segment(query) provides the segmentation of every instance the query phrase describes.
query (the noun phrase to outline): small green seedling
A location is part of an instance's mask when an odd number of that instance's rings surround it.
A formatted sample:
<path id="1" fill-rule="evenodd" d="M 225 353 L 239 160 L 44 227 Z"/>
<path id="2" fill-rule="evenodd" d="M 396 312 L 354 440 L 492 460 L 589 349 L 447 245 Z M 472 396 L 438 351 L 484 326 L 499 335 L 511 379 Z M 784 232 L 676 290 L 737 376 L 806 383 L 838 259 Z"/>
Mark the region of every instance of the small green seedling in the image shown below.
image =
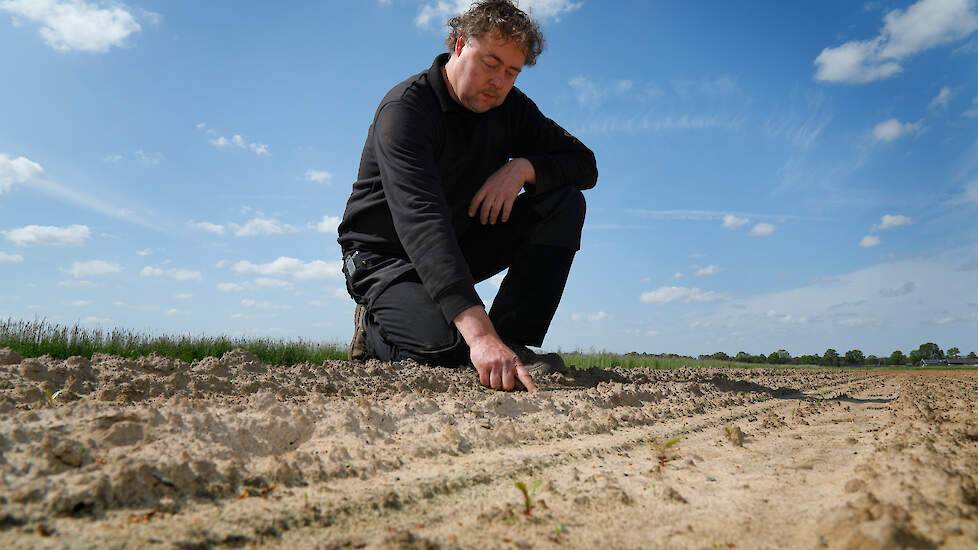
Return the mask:
<path id="1" fill-rule="evenodd" d="M 537 488 L 542 484 L 542 480 L 538 480 L 532 484 L 529 488 L 521 481 L 516 482 L 515 485 L 522 493 L 524 497 L 524 504 L 525 508 L 523 512 L 527 516 L 531 515 L 531 511 L 534 505 L 530 498 Z"/>
<path id="2" fill-rule="evenodd" d="M 50 390 L 44 389 L 44 393 L 50 405 L 54 405 L 54 400 L 56 399 L 63 393 L 64 389 L 59 390 L 51 394 Z"/>
<path id="3" fill-rule="evenodd" d="M 660 468 L 664 470 L 667 457 L 667 453 L 668 449 L 676 444 L 680 442 L 680 438 L 675 438 L 668 441 L 661 446 L 658 457 L 660 462 Z"/>

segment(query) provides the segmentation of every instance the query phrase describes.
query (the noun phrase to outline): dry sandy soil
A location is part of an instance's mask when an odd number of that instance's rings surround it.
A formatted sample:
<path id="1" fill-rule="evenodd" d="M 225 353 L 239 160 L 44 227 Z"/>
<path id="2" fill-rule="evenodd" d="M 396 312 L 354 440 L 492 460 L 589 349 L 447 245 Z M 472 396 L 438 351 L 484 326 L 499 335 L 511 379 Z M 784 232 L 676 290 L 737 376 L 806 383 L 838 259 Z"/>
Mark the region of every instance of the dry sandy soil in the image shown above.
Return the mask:
<path id="1" fill-rule="evenodd" d="M 106 355 L 65 360 L 26 359 L 0 349 L 0 548 L 405 548 L 978 548 L 978 414 L 975 409 L 978 371 L 885 372 L 833 370 L 713 369 L 574 371 L 541 377 L 536 395 L 493 392 L 477 385 L 474 372 L 400 364 L 330 362 L 271 368 L 243 350 L 192 363 L 154 357 L 133 361 Z M 516 483 L 541 481 L 528 515 Z"/>

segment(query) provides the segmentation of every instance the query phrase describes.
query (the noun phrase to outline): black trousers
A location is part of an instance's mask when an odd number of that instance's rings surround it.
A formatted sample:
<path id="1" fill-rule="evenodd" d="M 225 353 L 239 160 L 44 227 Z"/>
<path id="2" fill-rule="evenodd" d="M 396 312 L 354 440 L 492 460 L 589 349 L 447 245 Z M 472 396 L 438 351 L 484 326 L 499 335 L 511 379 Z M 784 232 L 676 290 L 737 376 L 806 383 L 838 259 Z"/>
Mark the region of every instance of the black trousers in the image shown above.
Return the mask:
<path id="1" fill-rule="evenodd" d="M 509 221 L 485 226 L 472 217 L 457 233 L 462 252 L 476 281 L 483 281 L 508 268 L 489 313 L 489 318 L 504 341 L 531 346 L 541 346 L 560 301 L 575 253 L 579 249 L 586 208 L 583 194 L 577 189 L 567 187 L 542 194 L 524 193 L 517 197 Z M 367 307 L 367 341 L 370 354 L 385 362 L 411 358 L 423 363 L 451 366 L 469 363 L 469 349 L 454 325 L 446 320 L 437 304 L 430 297 L 414 269 L 406 269 L 388 283 L 378 276 L 357 277 L 347 285 L 356 300 Z M 380 293 L 371 292 L 370 285 L 382 285 Z M 373 265 L 389 265 L 375 258 Z M 359 299 L 372 294 L 370 301 Z"/>

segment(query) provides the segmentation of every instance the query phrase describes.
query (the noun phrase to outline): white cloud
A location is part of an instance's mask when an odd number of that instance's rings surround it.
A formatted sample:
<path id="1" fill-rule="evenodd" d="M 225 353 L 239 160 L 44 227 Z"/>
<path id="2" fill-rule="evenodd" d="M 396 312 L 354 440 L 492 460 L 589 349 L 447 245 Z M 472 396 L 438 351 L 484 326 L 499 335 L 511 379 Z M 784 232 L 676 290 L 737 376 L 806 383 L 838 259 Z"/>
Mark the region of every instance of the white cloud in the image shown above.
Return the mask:
<path id="1" fill-rule="evenodd" d="M 266 218 L 254 218 L 242 226 L 234 223 L 227 224 L 234 231 L 236 236 L 276 235 L 296 232 L 297 230 L 294 226 L 287 224 L 283 224 L 274 219 Z"/>
<path id="2" fill-rule="evenodd" d="M 877 141 L 883 141 L 890 142 L 912 133 L 919 133 L 922 129 L 922 120 L 915 123 L 902 123 L 895 118 L 891 118 L 876 125 L 873 129 L 872 134 Z"/>
<path id="3" fill-rule="evenodd" d="M 311 222 L 307 224 L 307 228 L 322 233 L 327 233 L 336 234 L 338 226 L 342 219 L 339 217 L 324 215 L 321 221 L 317 222 Z"/>
<path id="4" fill-rule="evenodd" d="M 290 282 L 279 279 L 264 277 L 259 277 L 251 281 L 255 288 L 290 288 L 293 286 Z"/>
<path id="5" fill-rule="evenodd" d="M 0 194 L 7 191 L 16 183 L 25 183 L 40 176 L 44 173 L 42 166 L 22 156 L 13 159 L 7 155 L 0 153 Z"/>
<path id="6" fill-rule="evenodd" d="M 178 293 L 173 295 L 175 299 L 184 300 L 191 299 L 194 295 L 187 293 Z"/>
<path id="7" fill-rule="evenodd" d="M 430 27 L 433 22 L 438 25 L 443 24 L 448 18 L 466 11 L 471 4 L 471 0 L 437 0 L 436 2 L 424 4 L 414 22 L 417 26 L 425 28 Z M 559 20 L 560 16 L 581 8 L 582 2 L 573 2 L 569 0 L 524 0 L 518 4 L 521 9 L 528 13 L 535 19 L 552 19 Z M 382 4 L 387 2 L 382 0 Z"/>
<path id="8" fill-rule="evenodd" d="M 726 300 L 731 298 L 730 294 L 713 291 L 704 291 L 698 288 L 681 287 L 673 286 L 664 286 L 652 291 L 641 292 L 640 299 L 643 303 L 662 304 L 680 301 L 687 303 L 700 303 Z"/>
<path id="9" fill-rule="evenodd" d="M 164 314 L 165 316 L 170 317 L 184 316 L 188 316 L 192 313 L 186 311 L 173 308 L 168 310 Z"/>
<path id="10" fill-rule="evenodd" d="M 129 36 L 141 30 L 141 26 L 122 3 L 114 3 L 108 7 L 102 7 L 80 0 L 0 0 L 0 10 L 5 11 L 17 17 L 32 21 L 40 26 L 39 34 L 48 45 L 60 52 L 68 52 L 74 50 L 97 53 L 107 52 L 111 47 L 122 47 Z M 145 12 L 153 16 L 152 12 Z"/>
<path id="11" fill-rule="evenodd" d="M 952 93 L 949 87 L 944 86 L 940 91 L 932 100 L 927 107 L 932 110 L 945 108 L 948 106 Z"/>
<path id="12" fill-rule="evenodd" d="M 142 256 L 147 256 L 151 254 L 152 250 L 148 248 L 145 249 L 141 250 L 140 250 L 136 252 L 137 255 Z"/>
<path id="13" fill-rule="evenodd" d="M 268 310 L 287 310 L 291 308 L 289 306 L 277 304 L 269 301 L 257 301 L 253 299 L 244 299 L 240 301 L 245 307 Z"/>
<path id="14" fill-rule="evenodd" d="M 872 226 L 871 231 L 884 230 L 892 228 L 911 225 L 913 222 L 912 218 L 902 215 L 896 215 L 886 214 L 881 217 L 880 223 Z"/>
<path id="15" fill-rule="evenodd" d="M 115 323 L 111 318 L 102 318 L 94 316 L 87 316 L 81 319 L 81 324 L 92 325 L 103 325 Z"/>
<path id="16" fill-rule="evenodd" d="M 219 148 L 229 147 L 232 146 L 243 149 L 248 149 L 260 156 L 266 156 L 270 154 L 267 145 L 259 142 L 248 142 L 239 134 L 234 134 L 231 139 L 221 136 L 208 140 L 212 145 Z M 210 129 L 207 133 L 213 133 Z M 197 128 L 202 128 L 199 124 Z"/>
<path id="17" fill-rule="evenodd" d="M 963 116 L 970 118 L 974 118 L 978 117 L 978 96 L 975 96 L 972 101 L 973 108 L 964 112 Z"/>
<path id="18" fill-rule="evenodd" d="M 67 288 L 92 287 L 96 285 L 93 282 L 85 280 L 74 281 L 69 280 L 57 282 L 57 286 Z"/>
<path id="19" fill-rule="evenodd" d="M 23 261 L 23 256 L 14 254 L 8 254 L 0 250 L 0 263 L 18 263 Z"/>
<path id="20" fill-rule="evenodd" d="M 123 159 L 123 155 L 116 153 L 118 154 L 112 154 L 104 156 L 102 159 L 103 162 L 114 164 L 119 162 Z"/>
<path id="21" fill-rule="evenodd" d="M 332 279 L 339 279 L 343 277 L 341 269 L 341 262 L 337 261 L 328 263 L 320 260 L 316 260 L 309 262 L 304 262 L 298 259 L 287 257 L 280 257 L 272 262 L 263 264 L 256 264 L 246 261 L 238 261 L 231 267 L 235 271 L 241 273 L 257 273 L 263 275 L 291 277 L 297 280 Z"/>
<path id="22" fill-rule="evenodd" d="M 649 330 L 645 333 L 649 336 L 656 336 L 660 333 L 658 331 L 654 330 Z"/>
<path id="23" fill-rule="evenodd" d="M 858 327 L 875 326 L 879 325 L 879 321 L 876 317 L 853 317 L 839 320 L 837 324 L 847 327 Z"/>
<path id="24" fill-rule="evenodd" d="M 165 159 L 164 155 L 158 152 L 154 153 L 147 153 L 142 150 L 137 150 L 135 153 L 138 158 L 145 163 L 153 165 L 157 165 Z"/>
<path id="25" fill-rule="evenodd" d="M 585 313 L 576 312 L 571 315 L 571 319 L 577 321 L 585 320 L 590 321 L 598 321 L 606 319 L 610 317 L 606 312 L 600 311 L 596 313 L 587 314 Z"/>
<path id="26" fill-rule="evenodd" d="M 749 223 L 749 218 L 741 218 L 734 215 L 725 215 L 723 218 L 723 227 L 730 229 L 734 229 Z"/>
<path id="27" fill-rule="evenodd" d="M 959 197 L 958 202 L 967 203 L 978 204 L 978 179 L 977 179 L 965 185 L 961 196 Z"/>
<path id="28" fill-rule="evenodd" d="M 84 225 L 73 225 L 66 227 L 29 225 L 24 227 L 2 232 L 8 240 L 19 246 L 52 245 L 76 245 L 81 244 L 91 236 L 90 229 Z"/>
<path id="29" fill-rule="evenodd" d="M 750 231 L 751 235 L 758 236 L 770 236 L 776 229 L 774 225 L 767 223 L 762 222 L 755 225 Z"/>
<path id="30" fill-rule="evenodd" d="M 75 300 L 71 302 L 70 301 L 70 305 L 74 307 L 84 307 L 92 304 L 93 302 L 90 300 Z"/>
<path id="31" fill-rule="evenodd" d="M 884 27 L 879 35 L 871 40 L 847 42 L 837 47 L 823 49 L 814 62 L 817 67 L 815 78 L 823 81 L 855 84 L 868 82 L 893 76 L 903 70 L 899 63 L 905 58 L 922 51 L 966 37 L 978 28 L 978 15 L 974 8 L 975 0 L 921 0 L 904 10 L 894 10 L 884 15 Z"/>
<path id="32" fill-rule="evenodd" d="M 102 260 L 92 260 L 81 262 L 74 262 L 71 268 L 67 269 L 62 269 L 63 272 L 68 273 L 79 279 L 87 277 L 121 272 L 124 269 L 119 265 L 110 263 Z"/>
<path id="33" fill-rule="evenodd" d="M 956 320 L 952 317 L 944 317 L 936 320 L 935 323 L 939 325 L 945 325 L 953 323 Z"/>
<path id="34" fill-rule="evenodd" d="M 188 227 L 199 229 L 220 235 L 224 234 L 226 230 L 223 225 L 215 224 L 211 222 L 196 222 L 192 220 L 188 222 Z"/>
<path id="35" fill-rule="evenodd" d="M 217 290 L 224 292 L 238 292 L 242 291 L 247 290 L 246 286 L 242 284 L 229 282 L 222 282 L 217 285 Z"/>
<path id="36" fill-rule="evenodd" d="M 163 269 L 150 266 L 145 266 L 140 272 L 140 276 L 147 277 L 168 277 L 178 281 L 195 280 L 203 280 L 201 272 L 178 268 Z"/>
<path id="37" fill-rule="evenodd" d="M 684 277 L 684 274 L 681 272 L 677 272 L 673 274 L 672 279 L 676 280 Z"/>
<path id="38" fill-rule="evenodd" d="M 332 179 L 332 174 L 326 171 L 309 169 L 304 173 L 304 180 L 309 182 L 322 183 L 330 183 Z"/>
<path id="39" fill-rule="evenodd" d="M 874 235 L 865 235 L 859 243 L 860 247 L 868 248 L 877 246 L 882 243 L 879 237 Z"/>
<path id="40" fill-rule="evenodd" d="M 718 273 L 723 269 L 718 266 L 714 265 L 709 265 L 699 269 L 695 273 L 695 275 L 699 276 L 714 275 Z"/>

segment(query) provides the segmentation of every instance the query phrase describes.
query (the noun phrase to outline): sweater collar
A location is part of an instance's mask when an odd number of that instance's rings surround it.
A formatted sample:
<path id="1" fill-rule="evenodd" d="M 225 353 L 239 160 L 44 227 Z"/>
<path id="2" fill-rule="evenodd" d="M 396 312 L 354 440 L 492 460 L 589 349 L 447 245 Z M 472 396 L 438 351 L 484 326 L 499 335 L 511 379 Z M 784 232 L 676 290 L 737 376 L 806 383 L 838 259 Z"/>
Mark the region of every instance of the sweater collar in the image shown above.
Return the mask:
<path id="1" fill-rule="evenodd" d="M 428 72 L 428 78 L 434 92 L 439 102 L 443 112 L 470 112 L 454 101 L 448 89 L 447 84 L 442 74 L 442 67 L 446 65 L 450 57 L 450 53 L 442 53 L 435 58 L 433 63 Z"/>

